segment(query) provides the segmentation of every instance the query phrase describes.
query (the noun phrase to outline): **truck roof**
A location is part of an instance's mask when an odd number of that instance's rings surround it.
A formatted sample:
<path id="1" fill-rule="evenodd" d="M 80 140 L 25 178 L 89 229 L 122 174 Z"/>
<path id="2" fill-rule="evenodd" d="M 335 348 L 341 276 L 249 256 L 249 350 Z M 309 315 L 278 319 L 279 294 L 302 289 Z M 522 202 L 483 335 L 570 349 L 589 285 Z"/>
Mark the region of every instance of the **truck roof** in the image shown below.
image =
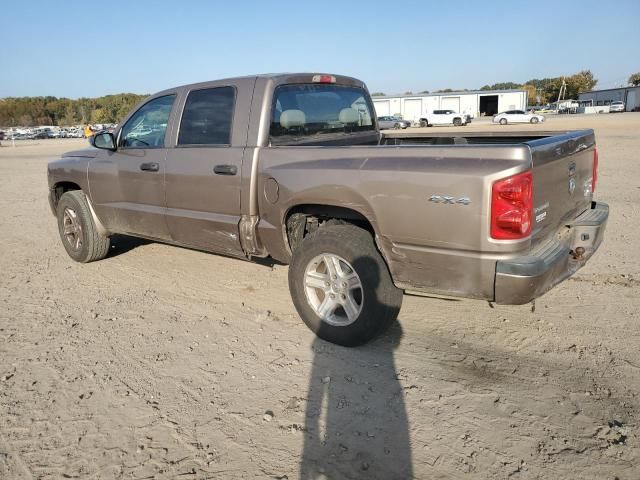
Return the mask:
<path id="1" fill-rule="evenodd" d="M 314 72 L 303 72 L 299 73 L 267 73 L 243 76 L 231 77 L 181 85 L 169 88 L 153 94 L 154 96 L 179 89 L 186 88 L 192 89 L 195 87 L 204 87 L 214 82 L 219 83 L 230 82 L 245 79 L 261 78 L 270 80 L 276 85 L 287 83 L 311 83 L 316 76 L 329 76 L 335 78 L 335 84 L 359 86 L 357 87 L 365 88 L 365 83 L 360 80 L 353 77 L 328 73 Z M 326 82 L 317 82 L 321 84 Z"/>

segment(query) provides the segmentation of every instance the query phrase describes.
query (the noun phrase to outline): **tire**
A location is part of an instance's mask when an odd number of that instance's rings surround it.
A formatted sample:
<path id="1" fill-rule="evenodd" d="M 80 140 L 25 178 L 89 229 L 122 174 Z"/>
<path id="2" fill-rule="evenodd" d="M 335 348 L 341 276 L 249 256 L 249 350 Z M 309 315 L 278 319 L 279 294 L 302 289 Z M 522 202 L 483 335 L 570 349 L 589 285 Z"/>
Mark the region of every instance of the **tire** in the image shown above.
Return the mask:
<path id="1" fill-rule="evenodd" d="M 459 118 L 454 118 L 453 121 L 453 125 L 456 126 L 461 126 L 462 124 L 462 120 Z"/>
<path id="2" fill-rule="evenodd" d="M 502 119 L 501 118 L 499 122 L 500 124 L 501 125 L 506 125 L 508 123 L 507 119 L 503 118 Z"/>
<path id="3" fill-rule="evenodd" d="M 427 120 L 421 119 L 419 123 L 420 127 L 426 127 L 430 126 Z"/>
<path id="4" fill-rule="evenodd" d="M 401 128 L 401 127 L 399 123 L 395 123 L 394 125 L 394 129 L 396 129 L 396 130 Z"/>
<path id="5" fill-rule="evenodd" d="M 530 119 L 530 123 L 533 124 L 537 124 L 539 121 L 540 120 L 536 117 L 534 117 Z"/>
<path id="6" fill-rule="evenodd" d="M 99 234 L 93 220 L 85 194 L 79 190 L 65 192 L 58 202 L 57 215 L 59 234 L 64 247 L 70 257 L 77 262 L 86 263 L 102 259 L 108 254 L 110 243 L 109 237 Z"/>
<path id="7" fill-rule="evenodd" d="M 319 337 L 329 342 L 348 347 L 365 344 L 386 330 L 396 319 L 402 303 L 403 292 L 394 285 L 386 264 L 376 247 L 370 232 L 349 224 L 325 224 L 314 234 L 305 238 L 295 251 L 289 270 L 289 287 L 293 302 L 304 323 Z M 317 310 L 324 310 L 328 313 L 323 316 Z M 338 274 L 333 278 L 331 271 Z"/>

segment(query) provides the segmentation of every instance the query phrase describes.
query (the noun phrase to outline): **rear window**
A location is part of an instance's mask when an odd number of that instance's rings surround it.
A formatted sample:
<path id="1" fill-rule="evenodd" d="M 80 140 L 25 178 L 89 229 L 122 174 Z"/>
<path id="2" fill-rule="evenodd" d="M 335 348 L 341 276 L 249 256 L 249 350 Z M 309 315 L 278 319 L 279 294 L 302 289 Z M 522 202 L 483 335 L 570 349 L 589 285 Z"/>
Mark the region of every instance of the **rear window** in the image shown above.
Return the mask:
<path id="1" fill-rule="evenodd" d="M 270 134 L 272 144 L 281 144 L 300 141 L 329 134 L 342 135 L 365 131 L 375 131 L 375 124 L 372 113 L 374 111 L 366 91 L 360 88 L 336 85 L 318 84 L 298 84 L 278 86 L 274 93 Z"/>

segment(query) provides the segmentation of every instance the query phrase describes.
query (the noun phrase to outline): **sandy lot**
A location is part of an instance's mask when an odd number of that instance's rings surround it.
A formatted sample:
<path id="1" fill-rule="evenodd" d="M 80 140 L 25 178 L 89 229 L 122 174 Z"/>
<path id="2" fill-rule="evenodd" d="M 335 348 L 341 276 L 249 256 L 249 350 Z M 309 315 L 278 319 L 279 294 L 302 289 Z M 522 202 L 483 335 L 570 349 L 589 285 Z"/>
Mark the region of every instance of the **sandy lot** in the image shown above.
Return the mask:
<path id="1" fill-rule="evenodd" d="M 397 326 L 377 341 L 358 349 L 345 349 L 314 339 L 295 313 L 289 297 L 285 267 L 256 264 L 124 237 L 115 238 L 112 255 L 103 261 L 80 266 L 69 259 L 59 241 L 56 225 L 47 203 L 46 163 L 61 152 L 85 143 L 79 140 L 3 143 L 0 160 L 0 478 L 247 479 L 350 478 L 640 479 L 640 243 L 640 168 L 640 114 L 551 118 L 544 126 L 500 126 L 476 123 L 465 129 L 525 129 L 554 130 L 595 127 L 600 151 L 600 178 L 596 197 L 612 206 L 606 241 L 584 270 L 530 306 L 492 308 L 484 302 L 406 297 Z"/>

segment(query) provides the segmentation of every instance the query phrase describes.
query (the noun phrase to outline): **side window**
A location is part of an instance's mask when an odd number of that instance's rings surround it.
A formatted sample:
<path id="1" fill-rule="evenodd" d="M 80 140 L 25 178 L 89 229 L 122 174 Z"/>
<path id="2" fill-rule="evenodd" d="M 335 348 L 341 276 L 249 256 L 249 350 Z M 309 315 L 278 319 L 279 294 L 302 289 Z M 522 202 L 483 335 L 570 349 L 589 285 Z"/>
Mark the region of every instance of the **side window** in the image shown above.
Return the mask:
<path id="1" fill-rule="evenodd" d="M 229 145 L 231 141 L 231 130 L 235 100 L 235 87 L 219 87 L 192 91 L 187 98 L 181 122 L 178 140 L 178 145 Z"/>
<path id="2" fill-rule="evenodd" d="M 127 122 L 122 129 L 120 140 L 120 146 L 128 148 L 138 148 L 163 147 L 167 125 L 173 104 L 175 99 L 175 95 L 169 95 L 156 98 L 143 105 Z"/>

